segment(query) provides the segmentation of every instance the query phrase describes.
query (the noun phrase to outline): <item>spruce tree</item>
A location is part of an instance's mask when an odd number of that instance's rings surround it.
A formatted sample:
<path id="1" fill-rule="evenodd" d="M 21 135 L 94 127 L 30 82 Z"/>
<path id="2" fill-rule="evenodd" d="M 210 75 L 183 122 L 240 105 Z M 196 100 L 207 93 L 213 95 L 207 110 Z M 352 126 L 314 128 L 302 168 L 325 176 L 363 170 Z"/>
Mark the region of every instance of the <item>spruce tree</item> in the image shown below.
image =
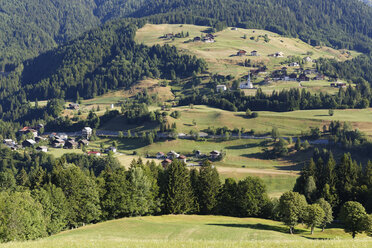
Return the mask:
<path id="1" fill-rule="evenodd" d="M 213 214 L 217 205 L 217 195 L 219 191 L 220 187 L 220 182 L 219 175 L 215 167 L 213 169 L 211 163 L 208 161 L 204 161 L 200 170 L 198 182 L 198 196 L 197 194 L 201 214 Z"/>
<path id="2" fill-rule="evenodd" d="M 174 160 L 169 166 L 167 170 L 166 181 L 166 189 L 164 201 L 164 212 L 168 214 L 184 214 L 192 212 L 194 209 L 194 205 L 195 201 L 191 185 L 189 172 L 185 164 L 178 160 Z"/>

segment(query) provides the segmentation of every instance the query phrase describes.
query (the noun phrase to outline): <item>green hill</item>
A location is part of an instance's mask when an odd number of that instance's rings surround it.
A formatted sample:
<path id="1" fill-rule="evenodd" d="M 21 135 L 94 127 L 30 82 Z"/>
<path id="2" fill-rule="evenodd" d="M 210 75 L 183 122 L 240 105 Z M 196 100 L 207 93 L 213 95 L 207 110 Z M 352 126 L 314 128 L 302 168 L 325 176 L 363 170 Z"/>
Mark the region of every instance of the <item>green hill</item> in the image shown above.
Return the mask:
<path id="1" fill-rule="evenodd" d="M 305 227 L 300 226 L 294 235 L 287 234 L 287 228 L 279 222 L 254 218 L 237 218 L 217 216 L 198 216 L 171 215 L 167 216 L 126 218 L 83 227 L 75 230 L 68 231 L 37 241 L 7 243 L 0 245 L 1 248 L 25 247 L 30 248 L 37 247 L 44 248 L 51 247 L 55 248 L 80 247 L 275 247 L 352 247 L 362 248 L 372 246 L 372 239 L 360 236 L 355 240 L 351 240 L 351 236 L 344 233 L 340 228 L 330 228 L 321 233 L 318 229 L 312 236 Z"/>

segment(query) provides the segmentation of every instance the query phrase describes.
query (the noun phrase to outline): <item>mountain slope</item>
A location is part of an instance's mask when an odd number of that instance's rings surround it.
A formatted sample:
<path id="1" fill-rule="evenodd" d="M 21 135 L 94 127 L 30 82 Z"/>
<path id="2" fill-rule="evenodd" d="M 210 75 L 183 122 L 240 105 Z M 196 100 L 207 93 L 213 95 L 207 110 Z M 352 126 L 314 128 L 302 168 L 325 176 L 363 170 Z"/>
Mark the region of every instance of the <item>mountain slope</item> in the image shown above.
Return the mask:
<path id="1" fill-rule="evenodd" d="M 208 25 L 214 25 L 218 30 L 226 25 L 233 26 L 267 29 L 282 34 L 297 37 L 314 45 L 322 43 L 340 48 L 355 49 L 364 52 L 370 52 L 372 32 L 372 8 L 357 0 L 247 0 L 122 0 L 0 0 L 0 48 L 1 58 L 6 58 L 12 61 L 31 57 L 56 45 L 78 36 L 84 31 L 113 19 L 122 17 L 145 18 L 156 23 L 184 23 Z"/>

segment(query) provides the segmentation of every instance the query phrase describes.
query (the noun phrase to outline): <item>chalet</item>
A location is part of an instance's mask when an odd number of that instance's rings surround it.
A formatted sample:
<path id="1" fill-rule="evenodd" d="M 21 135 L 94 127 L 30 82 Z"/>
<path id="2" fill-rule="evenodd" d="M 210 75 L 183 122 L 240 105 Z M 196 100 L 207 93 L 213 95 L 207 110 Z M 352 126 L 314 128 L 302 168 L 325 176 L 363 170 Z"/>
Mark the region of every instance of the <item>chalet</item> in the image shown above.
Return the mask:
<path id="1" fill-rule="evenodd" d="M 52 143 L 52 147 L 57 148 L 62 148 L 64 146 L 65 142 L 63 139 L 57 138 L 53 140 Z"/>
<path id="2" fill-rule="evenodd" d="M 174 159 L 179 157 L 180 155 L 174 151 L 170 151 L 167 155 L 167 158 L 170 159 Z"/>
<path id="3" fill-rule="evenodd" d="M 92 128 L 88 127 L 84 127 L 82 131 L 82 136 L 87 139 L 89 139 L 92 134 Z"/>
<path id="4" fill-rule="evenodd" d="M 110 147 L 106 149 L 105 148 L 105 153 L 109 153 L 110 151 L 114 153 L 118 152 L 117 151 L 117 148 L 112 146 Z"/>
<path id="5" fill-rule="evenodd" d="M 89 145 L 89 141 L 85 139 L 83 139 L 78 142 L 79 146 L 80 147 L 84 146 L 88 146 Z"/>
<path id="6" fill-rule="evenodd" d="M 36 130 L 37 128 L 38 130 L 45 127 L 44 126 L 44 125 L 40 123 L 36 126 Z"/>
<path id="7" fill-rule="evenodd" d="M 178 158 L 178 160 L 184 163 L 186 163 L 186 156 L 182 155 L 181 154 Z"/>
<path id="8" fill-rule="evenodd" d="M 48 147 L 44 146 L 40 146 L 36 148 L 37 151 L 42 152 L 48 152 Z"/>
<path id="9" fill-rule="evenodd" d="M 165 154 L 163 152 L 159 152 L 156 154 L 156 158 L 159 159 L 164 159 L 165 158 Z"/>
<path id="10" fill-rule="evenodd" d="M 68 107 L 68 109 L 77 110 L 79 110 L 79 104 L 75 103 L 70 103 Z"/>
<path id="11" fill-rule="evenodd" d="M 236 31 L 239 29 L 236 27 L 232 27 L 231 30 Z"/>
<path id="12" fill-rule="evenodd" d="M 273 54 L 271 54 L 268 56 L 279 58 L 284 57 L 284 53 L 282 52 L 277 52 Z"/>
<path id="13" fill-rule="evenodd" d="M 216 36 L 212 34 L 209 33 L 205 36 L 208 38 L 214 39 Z"/>
<path id="14" fill-rule="evenodd" d="M 35 141 L 31 139 L 28 139 L 24 141 L 23 140 L 22 145 L 24 147 L 32 147 L 37 143 Z"/>
<path id="15" fill-rule="evenodd" d="M 66 141 L 64 145 L 64 148 L 67 149 L 76 149 L 78 145 L 78 143 L 74 140 L 70 139 Z"/>
<path id="16" fill-rule="evenodd" d="M 217 159 L 220 155 L 221 153 L 219 151 L 213 150 L 215 151 L 210 152 L 210 158 L 213 159 Z"/>
<path id="17" fill-rule="evenodd" d="M 289 79 L 286 81 L 296 81 L 297 79 L 297 74 L 293 73 L 289 75 Z"/>
<path id="18" fill-rule="evenodd" d="M 87 153 L 88 155 L 97 156 L 101 156 L 101 153 L 98 151 L 88 151 Z"/>
<path id="19" fill-rule="evenodd" d="M 247 52 L 244 50 L 240 50 L 237 52 L 237 56 L 246 56 Z"/>
<path id="20" fill-rule="evenodd" d="M 288 65 L 291 67 L 294 67 L 299 66 L 299 63 L 297 62 L 292 62 Z"/>
<path id="21" fill-rule="evenodd" d="M 252 50 L 254 51 L 251 51 L 251 56 L 258 56 L 258 52 L 256 50 Z"/>
<path id="22" fill-rule="evenodd" d="M 226 85 L 217 85 L 216 87 L 216 91 L 219 92 L 226 91 L 227 89 Z"/>
<path id="23" fill-rule="evenodd" d="M 193 42 L 201 42 L 201 37 L 197 36 L 198 37 L 194 37 Z"/>
<path id="24" fill-rule="evenodd" d="M 168 159 L 166 159 L 161 162 L 162 166 L 164 169 L 168 168 L 168 167 L 172 162 L 172 160 Z"/>
<path id="25" fill-rule="evenodd" d="M 38 135 L 38 131 L 30 127 L 28 127 L 26 126 L 19 130 L 19 133 L 22 135 L 26 135 L 28 133 L 32 133 L 33 137 L 39 136 Z"/>
<path id="26" fill-rule="evenodd" d="M 203 42 L 208 43 L 214 43 L 215 42 L 214 38 L 206 37 L 204 37 L 203 40 Z"/>

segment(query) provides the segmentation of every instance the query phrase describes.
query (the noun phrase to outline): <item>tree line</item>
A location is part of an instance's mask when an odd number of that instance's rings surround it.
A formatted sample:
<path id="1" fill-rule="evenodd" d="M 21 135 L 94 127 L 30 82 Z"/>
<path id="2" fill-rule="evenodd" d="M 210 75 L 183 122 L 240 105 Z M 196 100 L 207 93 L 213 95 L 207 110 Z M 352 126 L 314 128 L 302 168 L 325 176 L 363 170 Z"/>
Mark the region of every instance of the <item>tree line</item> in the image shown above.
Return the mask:
<path id="1" fill-rule="evenodd" d="M 127 170 L 111 155 L 103 158 L 78 154 L 67 154 L 58 159 L 44 153 L 17 153 L 3 148 L 0 152 L 0 183 L 1 187 L 0 198 L 2 202 L 1 209 L 0 237 L 2 241 L 33 239 L 53 234 L 68 228 L 75 228 L 91 223 L 130 216 L 169 214 L 215 214 L 242 217 L 257 217 L 268 218 L 284 221 L 292 234 L 297 223 L 306 223 L 313 231 L 316 226 L 325 227 L 334 217 L 331 205 L 324 199 L 318 199 L 314 205 L 315 197 L 307 200 L 313 205 L 308 205 L 304 195 L 294 192 L 287 192 L 278 200 L 268 198 L 266 187 L 262 180 L 256 177 L 248 177 L 239 181 L 229 178 L 221 183 L 217 169 L 205 160 L 199 169 L 189 169 L 183 162 L 176 160 L 164 168 L 154 162 L 143 163 L 141 159 L 133 160 Z M 358 205 L 363 225 L 355 233 L 366 231 L 370 220 L 363 207 Z M 351 211 L 342 210 L 342 220 L 347 221 Z"/>

